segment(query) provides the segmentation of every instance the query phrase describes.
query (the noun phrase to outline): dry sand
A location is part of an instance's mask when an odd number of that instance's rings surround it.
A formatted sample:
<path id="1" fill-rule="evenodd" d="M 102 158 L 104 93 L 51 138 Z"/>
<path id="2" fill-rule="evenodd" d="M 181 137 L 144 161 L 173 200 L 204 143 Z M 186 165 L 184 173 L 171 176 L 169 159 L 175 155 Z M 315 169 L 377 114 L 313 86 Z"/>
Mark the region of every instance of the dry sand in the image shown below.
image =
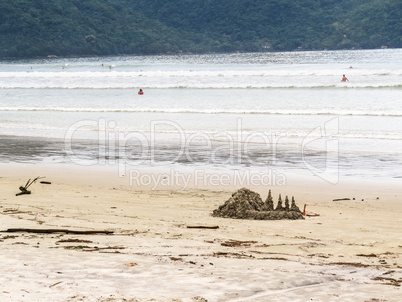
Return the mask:
<path id="1" fill-rule="evenodd" d="M 66 165 L 51 166 L 19 164 L 0 164 L 0 244 L 1 248 L 0 301 L 236 301 L 401 301 L 402 265 L 402 206 L 400 188 L 394 184 L 389 185 L 364 182 L 349 182 L 332 185 L 321 182 L 295 181 L 281 187 L 253 188 L 265 198 L 270 188 L 275 201 L 279 193 L 295 196 L 297 205 L 301 208 L 307 203 L 307 213 L 314 212 L 321 215 L 294 221 L 256 221 L 215 218 L 211 216 L 212 211 L 225 202 L 237 188 L 231 187 L 196 188 L 192 187 L 182 190 L 173 187 L 155 191 L 131 186 L 126 178 L 119 179 L 113 173 L 93 168 L 78 168 Z M 10 233 L 4 231 L 13 228 L 84 230 L 113 230 L 113 235 L 97 234 L 82 235 L 61 233 L 41 234 L 24 232 Z M 15 196 L 19 187 L 35 176 L 45 176 L 51 184 L 34 183 L 31 187 L 32 195 Z M 187 228 L 188 226 L 220 226 L 216 229 Z M 352 200 L 332 201 L 343 197 L 356 198 Z"/>

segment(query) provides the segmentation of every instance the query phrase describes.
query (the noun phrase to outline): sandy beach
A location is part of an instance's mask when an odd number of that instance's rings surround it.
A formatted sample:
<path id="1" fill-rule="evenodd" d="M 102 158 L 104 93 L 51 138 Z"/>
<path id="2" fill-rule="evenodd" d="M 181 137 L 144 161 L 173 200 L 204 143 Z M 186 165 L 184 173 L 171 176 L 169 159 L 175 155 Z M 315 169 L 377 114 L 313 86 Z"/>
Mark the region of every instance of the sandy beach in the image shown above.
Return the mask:
<path id="1" fill-rule="evenodd" d="M 107 302 L 180 302 L 307 301 L 402 302 L 402 238 L 401 203 L 402 154 L 401 49 L 356 50 L 338 50 L 219 54 L 61 58 L 1 61 L 0 70 L 0 302 Z M 306 217 L 294 210 L 285 214 L 298 220 L 243 220 L 213 217 L 212 213 L 244 187 L 261 195 L 260 210 L 271 189 L 273 202 L 293 196 L 300 210 L 306 205 Z M 37 177 L 42 177 L 28 188 L 32 193 L 15 196 L 23 186 Z M 257 213 L 249 211 L 257 217 L 285 216 L 284 212 Z M 342 73 L 347 75 L 348 82 L 340 82 Z M 144 89 L 144 95 L 137 95 L 139 88 Z"/>
<path id="2" fill-rule="evenodd" d="M 100 169 L 61 165 L 21 164 L 1 164 L 0 199 L 0 237 L 2 270 L 0 276 L 0 301 L 262 301 L 400 301 L 402 276 L 401 193 L 397 185 L 365 182 L 327 184 L 322 181 L 293 181 L 285 186 L 249 188 L 259 193 L 264 200 L 271 188 L 275 202 L 280 194 L 294 196 L 300 209 L 306 204 L 306 214 L 316 213 L 320 216 L 306 216 L 304 220 L 288 221 L 259 221 L 216 218 L 211 216 L 212 211 L 222 204 L 240 187 L 189 187 L 184 190 L 172 186 L 156 190 L 134 186 L 125 178 L 118 178 L 114 173 Z M 17 196 L 18 188 L 37 176 L 44 177 L 30 187 L 32 194 Z M 44 233 L 23 231 L 9 232 L 13 228 L 58 230 L 58 232 Z M 105 233 L 76 234 L 67 231 L 97 231 Z M 215 228 L 192 228 L 188 227 L 219 227 Z M 41 180 L 52 183 L 42 185 Z"/>

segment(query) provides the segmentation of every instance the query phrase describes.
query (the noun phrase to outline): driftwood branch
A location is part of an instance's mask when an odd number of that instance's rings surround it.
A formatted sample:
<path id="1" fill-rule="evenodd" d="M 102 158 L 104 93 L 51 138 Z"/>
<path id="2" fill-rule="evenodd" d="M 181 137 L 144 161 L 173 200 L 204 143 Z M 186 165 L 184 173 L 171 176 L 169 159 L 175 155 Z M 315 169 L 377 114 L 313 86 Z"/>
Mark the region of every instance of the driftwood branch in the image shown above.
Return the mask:
<path id="1" fill-rule="evenodd" d="M 22 192 L 17 193 L 16 196 L 19 196 L 25 194 L 31 194 L 31 191 L 28 190 L 24 187 L 20 186 L 19 190 Z"/>
<path id="2" fill-rule="evenodd" d="M 187 226 L 187 228 L 192 228 L 207 229 L 217 229 L 220 227 L 218 226 Z"/>
<path id="3" fill-rule="evenodd" d="M 56 233 L 77 234 L 88 235 L 93 234 L 111 234 L 115 233 L 113 231 L 101 230 L 89 230 L 81 231 L 77 230 L 61 229 L 40 229 L 20 228 L 12 228 L 1 232 L 13 233 L 17 232 L 34 233 L 42 234 L 43 233 Z"/>
<path id="4" fill-rule="evenodd" d="M 60 281 L 58 282 L 57 282 L 49 286 L 49 288 L 51 288 L 63 282 L 64 281 Z"/>
<path id="5" fill-rule="evenodd" d="M 22 186 L 19 187 L 20 192 L 15 195 L 18 196 L 26 194 L 31 194 L 31 191 L 28 190 L 29 187 L 39 179 L 44 178 L 46 177 L 39 177 L 39 176 L 37 177 L 31 181 L 31 179 L 29 179 L 24 187 Z"/>

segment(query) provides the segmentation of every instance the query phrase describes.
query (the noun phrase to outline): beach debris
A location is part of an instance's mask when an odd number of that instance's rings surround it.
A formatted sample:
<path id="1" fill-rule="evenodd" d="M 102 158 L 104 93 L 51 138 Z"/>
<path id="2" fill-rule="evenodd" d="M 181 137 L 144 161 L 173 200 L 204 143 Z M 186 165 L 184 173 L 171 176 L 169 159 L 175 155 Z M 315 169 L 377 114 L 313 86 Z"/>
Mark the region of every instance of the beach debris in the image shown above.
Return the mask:
<path id="1" fill-rule="evenodd" d="M 51 288 L 57 285 L 62 283 L 64 281 L 61 281 L 57 282 L 49 286 L 49 288 Z"/>
<path id="2" fill-rule="evenodd" d="M 398 279 L 382 277 L 376 277 L 372 280 L 377 281 L 381 281 L 385 282 L 384 285 L 388 285 L 400 287 L 402 282 L 402 279 Z"/>
<path id="3" fill-rule="evenodd" d="M 19 212 L 19 208 L 12 208 L 8 209 L 4 209 L 3 212 L 4 213 L 12 212 L 13 213 Z"/>
<path id="4" fill-rule="evenodd" d="M 19 190 L 22 192 L 17 193 L 16 196 L 27 194 L 31 194 L 31 191 L 28 190 L 29 187 L 39 179 L 43 178 L 45 177 L 37 177 L 31 181 L 31 179 L 29 179 L 24 187 L 22 186 L 19 187 Z"/>
<path id="5" fill-rule="evenodd" d="M 40 181 L 41 184 L 51 184 L 51 182 L 47 181 Z"/>
<path id="6" fill-rule="evenodd" d="M 362 268 L 368 267 L 371 265 L 361 263 L 357 262 L 359 263 L 351 262 L 335 262 L 331 263 L 328 263 L 328 265 L 344 266 L 348 266 Z"/>
<path id="7" fill-rule="evenodd" d="M 217 229 L 220 227 L 218 226 L 204 226 L 200 225 L 198 226 L 187 226 L 187 228 L 192 228 L 207 229 Z"/>
<path id="8" fill-rule="evenodd" d="M 89 240 L 75 239 L 62 239 L 64 240 L 60 240 L 56 242 L 56 244 L 63 243 L 93 243 L 93 242 Z"/>
<path id="9" fill-rule="evenodd" d="M 234 247 L 245 246 L 247 247 L 252 245 L 250 244 L 254 244 L 258 242 L 256 241 L 250 241 L 232 240 L 233 239 L 226 241 L 220 244 L 223 246 Z"/>
<path id="10" fill-rule="evenodd" d="M 342 198 L 338 199 L 333 199 L 333 201 L 346 201 L 351 199 L 349 198 Z"/>
<path id="11" fill-rule="evenodd" d="M 320 214 L 313 212 L 306 212 L 306 208 L 307 204 L 305 204 L 304 207 L 303 212 L 303 216 L 313 217 L 318 216 L 320 216 Z"/>
<path id="12" fill-rule="evenodd" d="M 14 239 L 20 237 L 18 236 L 12 236 L 8 235 L 6 236 L 5 236 L 1 238 L 2 240 L 9 239 Z"/>
<path id="13" fill-rule="evenodd" d="M 229 258 L 245 259 L 256 258 L 252 255 L 249 255 L 244 253 L 244 252 L 239 253 L 229 252 L 215 252 L 211 255 L 214 257 L 218 257 L 223 256 Z"/>
<path id="14" fill-rule="evenodd" d="M 268 196 L 265 202 L 263 202 L 259 194 L 246 188 L 241 188 L 236 192 L 222 205 L 213 211 L 212 216 L 217 217 L 241 219 L 268 220 L 275 220 L 290 219 L 288 220 L 304 219 L 303 215 L 295 203 L 294 197 L 292 197 L 292 206 L 289 206 L 289 200 L 287 195 L 285 199 L 285 206 L 282 205 L 282 200 L 281 195 L 279 195 L 277 207 L 273 210 L 273 201 L 271 191 L 269 191 Z"/>
<path id="15" fill-rule="evenodd" d="M 320 214 L 313 212 L 306 212 L 304 216 L 313 217 L 320 216 Z"/>
<path id="16" fill-rule="evenodd" d="M 363 257 L 377 257 L 379 256 L 373 253 L 369 254 L 356 254 L 356 256 Z"/>
<path id="17" fill-rule="evenodd" d="M 0 232 L 15 233 L 17 232 L 22 233 L 20 232 L 27 233 L 36 233 L 40 234 L 45 233 L 56 233 L 75 234 L 87 235 L 98 234 L 104 234 L 109 235 L 114 233 L 113 231 L 105 230 L 85 230 L 81 231 L 77 230 L 61 229 L 40 229 L 20 228 L 12 228 L 4 231 L 0 231 Z"/>
<path id="18" fill-rule="evenodd" d="M 74 250 L 86 252 L 92 252 L 111 253 L 121 253 L 117 250 L 125 249 L 125 247 L 119 246 L 113 246 L 101 247 L 93 246 L 95 247 L 84 245 L 80 245 L 76 246 L 61 246 L 65 249 L 70 250 Z"/>
<path id="19" fill-rule="evenodd" d="M 195 296 L 197 297 L 193 297 L 192 300 L 194 302 L 208 302 L 208 300 L 200 296 Z"/>
<path id="20" fill-rule="evenodd" d="M 131 263 L 125 264 L 129 267 L 133 267 L 138 265 L 139 264 L 133 262 Z"/>

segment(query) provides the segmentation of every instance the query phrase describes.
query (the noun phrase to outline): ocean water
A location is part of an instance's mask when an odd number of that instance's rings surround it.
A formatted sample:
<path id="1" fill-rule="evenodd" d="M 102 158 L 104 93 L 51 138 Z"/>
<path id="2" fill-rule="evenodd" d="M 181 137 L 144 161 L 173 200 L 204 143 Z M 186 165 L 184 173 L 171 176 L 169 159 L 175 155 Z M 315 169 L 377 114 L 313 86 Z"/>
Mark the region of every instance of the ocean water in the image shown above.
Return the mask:
<path id="1" fill-rule="evenodd" d="M 345 178 L 368 178 L 382 180 L 397 180 L 402 177 L 402 49 L 331 51 L 161 56 L 146 56 L 0 61 L 0 161 L 5 162 L 28 162 L 67 163 L 86 166 L 101 165 L 118 169 L 120 177 L 126 174 L 128 169 L 151 168 L 163 168 L 178 171 L 251 171 L 272 181 L 272 175 L 309 175 L 333 183 Z M 343 74 L 347 76 L 349 82 L 340 82 Z M 145 91 L 144 95 L 136 94 L 140 87 Z"/>

